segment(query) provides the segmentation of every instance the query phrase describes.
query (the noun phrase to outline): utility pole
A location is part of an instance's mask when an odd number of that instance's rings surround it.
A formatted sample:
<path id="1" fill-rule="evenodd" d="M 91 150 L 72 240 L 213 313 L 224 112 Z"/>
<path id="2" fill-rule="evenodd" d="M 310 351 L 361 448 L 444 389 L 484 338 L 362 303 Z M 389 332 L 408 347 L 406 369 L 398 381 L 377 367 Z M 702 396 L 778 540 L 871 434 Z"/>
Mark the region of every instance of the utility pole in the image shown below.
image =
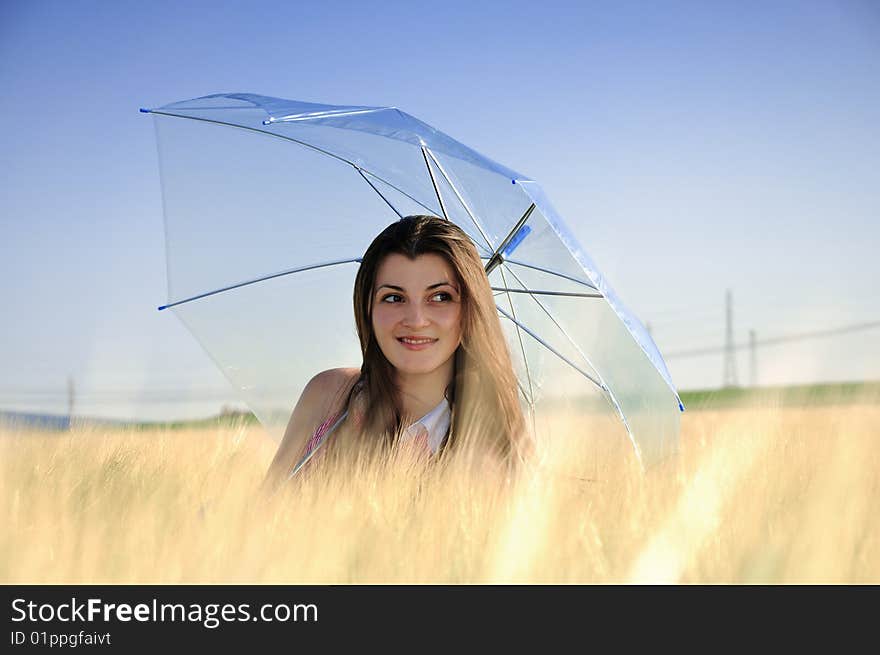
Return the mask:
<path id="1" fill-rule="evenodd" d="M 750 363 L 750 387 L 754 389 L 757 385 L 757 366 L 756 343 L 756 335 L 755 330 L 751 329 L 749 333 Z"/>
<path id="2" fill-rule="evenodd" d="M 69 376 L 67 381 L 68 395 L 68 429 L 72 428 L 75 400 L 75 388 L 73 376 Z"/>
<path id="3" fill-rule="evenodd" d="M 726 292 L 726 329 L 725 352 L 723 372 L 723 388 L 738 387 L 736 367 L 736 355 L 733 331 L 733 309 L 732 292 L 728 289 Z"/>

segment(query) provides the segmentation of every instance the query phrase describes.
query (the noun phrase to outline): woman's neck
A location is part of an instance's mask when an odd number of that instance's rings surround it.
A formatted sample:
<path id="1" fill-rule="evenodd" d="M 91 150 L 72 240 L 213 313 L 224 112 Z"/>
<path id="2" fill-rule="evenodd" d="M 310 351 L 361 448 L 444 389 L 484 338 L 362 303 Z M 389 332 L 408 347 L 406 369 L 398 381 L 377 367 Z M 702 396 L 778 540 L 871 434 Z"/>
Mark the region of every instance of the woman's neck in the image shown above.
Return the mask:
<path id="1" fill-rule="evenodd" d="M 447 388 L 452 381 L 454 370 L 454 358 L 450 358 L 448 362 L 432 372 L 423 374 L 415 374 L 397 373 L 397 383 L 400 394 L 401 410 L 404 416 L 408 416 L 413 420 L 417 420 L 434 408 L 444 399 Z"/>

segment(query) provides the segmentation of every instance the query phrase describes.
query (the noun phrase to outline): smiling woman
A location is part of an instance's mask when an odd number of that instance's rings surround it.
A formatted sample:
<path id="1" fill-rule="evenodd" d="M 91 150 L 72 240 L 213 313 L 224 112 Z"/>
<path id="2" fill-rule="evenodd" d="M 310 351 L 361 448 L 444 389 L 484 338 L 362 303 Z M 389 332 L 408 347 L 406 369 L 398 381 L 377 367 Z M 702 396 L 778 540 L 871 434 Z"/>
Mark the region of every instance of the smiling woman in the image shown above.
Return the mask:
<path id="1" fill-rule="evenodd" d="M 409 216 L 390 225 L 374 239 L 363 257 L 354 285 L 353 304 L 363 359 L 361 367 L 334 369 L 317 374 L 307 385 L 294 410 L 267 477 L 272 483 L 291 477 L 320 451 L 363 452 L 373 447 L 408 450 L 431 460 L 455 451 L 479 455 L 481 460 L 511 465 L 523 460 L 531 451 L 517 394 L 516 380 L 485 269 L 470 238 L 454 223 L 432 216 Z"/>
<path id="2" fill-rule="evenodd" d="M 397 385 L 406 392 L 401 399 L 403 413 L 412 416 L 420 416 L 425 404 L 435 404 L 441 399 L 434 397 L 448 385 L 454 374 L 454 354 L 461 341 L 461 299 L 457 277 L 450 266 L 441 256 L 434 254 L 419 255 L 414 259 L 397 253 L 386 256 L 379 268 L 372 317 L 372 327 L 378 346 L 395 370 Z"/>

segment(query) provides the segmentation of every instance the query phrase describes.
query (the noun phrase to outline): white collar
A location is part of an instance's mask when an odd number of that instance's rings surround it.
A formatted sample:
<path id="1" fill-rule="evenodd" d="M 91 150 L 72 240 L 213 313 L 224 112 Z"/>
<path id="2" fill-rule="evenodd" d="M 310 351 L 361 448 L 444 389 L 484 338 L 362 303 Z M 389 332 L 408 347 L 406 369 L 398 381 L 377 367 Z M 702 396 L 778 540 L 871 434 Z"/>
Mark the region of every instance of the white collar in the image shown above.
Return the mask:
<path id="1" fill-rule="evenodd" d="M 432 453 L 436 453 L 440 447 L 448 431 L 451 421 L 451 408 L 446 398 L 443 398 L 438 405 L 409 427 L 404 432 L 403 439 L 407 439 L 413 437 L 416 433 L 419 425 L 424 426 L 428 433 L 428 444 Z"/>

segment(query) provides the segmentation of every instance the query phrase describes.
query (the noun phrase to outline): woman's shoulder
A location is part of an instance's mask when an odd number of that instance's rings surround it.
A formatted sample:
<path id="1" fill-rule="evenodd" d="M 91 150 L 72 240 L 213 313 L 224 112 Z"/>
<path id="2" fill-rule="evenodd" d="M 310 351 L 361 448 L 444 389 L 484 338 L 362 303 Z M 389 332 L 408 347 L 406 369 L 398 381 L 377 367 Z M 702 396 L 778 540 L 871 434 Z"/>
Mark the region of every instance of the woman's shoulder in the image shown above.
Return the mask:
<path id="1" fill-rule="evenodd" d="M 307 384 L 306 389 L 314 393 L 332 393 L 339 390 L 343 386 L 353 383 L 360 375 L 360 369 L 356 368 L 333 368 L 321 372 L 315 375 Z"/>
<path id="2" fill-rule="evenodd" d="M 312 407 L 319 408 L 318 414 L 324 416 L 343 400 L 348 391 L 360 376 L 360 368 L 335 368 L 323 371 L 315 375 L 307 384 L 302 394 L 305 402 Z"/>
<path id="3" fill-rule="evenodd" d="M 314 438 L 315 431 L 330 417 L 337 415 L 340 411 L 350 387 L 359 378 L 360 370 L 355 368 L 337 368 L 320 372 L 307 383 L 291 415 L 286 431 L 267 474 L 267 479 L 280 479 L 289 474 L 292 467 L 302 456 L 306 449 L 310 439 Z"/>

